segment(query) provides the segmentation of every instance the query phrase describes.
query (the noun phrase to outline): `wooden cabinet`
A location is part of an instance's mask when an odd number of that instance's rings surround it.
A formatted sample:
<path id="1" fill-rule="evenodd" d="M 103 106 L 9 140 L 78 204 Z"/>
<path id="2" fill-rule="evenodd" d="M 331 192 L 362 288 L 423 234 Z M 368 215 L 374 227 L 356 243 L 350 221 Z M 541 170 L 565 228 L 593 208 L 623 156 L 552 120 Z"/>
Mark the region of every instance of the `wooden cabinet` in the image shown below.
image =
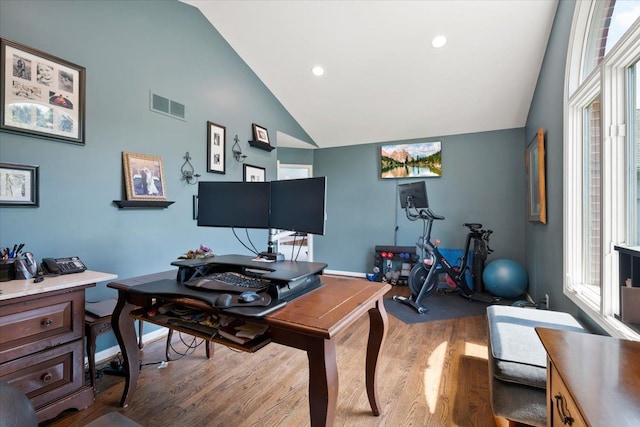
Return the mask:
<path id="1" fill-rule="evenodd" d="M 36 411 L 39 422 L 55 417 L 64 410 L 72 408 L 83 409 L 93 403 L 93 388 L 84 382 L 84 290 L 99 281 L 112 279 L 114 275 L 88 271 L 78 274 L 48 278 L 40 285 L 34 285 L 31 280 L 5 282 L 1 284 L 0 305 L 0 380 L 7 382 L 27 395 Z"/>
<path id="2" fill-rule="evenodd" d="M 551 426 L 563 426 L 582 427 L 587 425 L 578 409 L 576 404 L 554 365 L 548 367 L 549 388 L 548 399 L 548 416 Z"/>
<path id="3" fill-rule="evenodd" d="M 543 328 L 535 328 L 548 355 L 547 378 L 547 425 L 552 427 L 569 426 L 637 427 L 640 419 L 640 342 L 625 340 L 604 336 Z"/>

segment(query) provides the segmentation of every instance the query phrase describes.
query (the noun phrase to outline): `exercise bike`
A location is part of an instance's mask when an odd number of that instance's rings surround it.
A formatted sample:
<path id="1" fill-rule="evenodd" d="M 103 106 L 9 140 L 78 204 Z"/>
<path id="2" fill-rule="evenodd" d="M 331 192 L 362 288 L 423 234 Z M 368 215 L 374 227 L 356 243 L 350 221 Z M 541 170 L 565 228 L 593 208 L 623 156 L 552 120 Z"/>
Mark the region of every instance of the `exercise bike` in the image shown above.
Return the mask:
<path id="1" fill-rule="evenodd" d="M 423 223 L 423 232 L 416 244 L 421 250 L 421 261 L 413 267 L 408 278 L 408 284 L 411 291 L 411 297 L 394 296 L 393 299 L 413 307 L 420 315 L 425 313 L 429 310 L 421 304 L 422 299 L 433 294 L 438 287 L 439 278 L 442 273 L 446 273 L 452 290 L 457 290 L 464 298 L 490 303 L 495 302 L 495 299 L 476 295 L 473 289 L 467 284 L 466 277 L 470 271 L 473 279 L 481 280 L 481 276 L 487 254 L 492 252 L 488 245 L 489 237 L 493 231 L 483 229 L 480 223 L 466 223 L 462 225 L 468 228 L 463 255 L 458 265 L 452 265 L 442 254 L 438 248 L 439 241 L 431 242 L 431 232 L 434 221 L 446 218 L 436 214 L 427 206 L 426 187 L 423 182 L 403 185 L 408 187 L 401 190 L 401 205 L 405 210 L 408 219 L 414 221 L 421 219 Z M 474 244 L 474 264 L 473 269 L 468 263 L 468 255 L 472 240 Z"/>

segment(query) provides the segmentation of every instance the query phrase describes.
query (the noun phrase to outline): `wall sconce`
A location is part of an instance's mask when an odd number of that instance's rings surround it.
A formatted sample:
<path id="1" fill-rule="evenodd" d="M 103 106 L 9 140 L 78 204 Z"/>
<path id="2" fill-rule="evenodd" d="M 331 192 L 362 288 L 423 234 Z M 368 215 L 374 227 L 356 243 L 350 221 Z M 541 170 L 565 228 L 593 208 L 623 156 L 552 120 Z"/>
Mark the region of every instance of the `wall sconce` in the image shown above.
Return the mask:
<path id="1" fill-rule="evenodd" d="M 239 162 L 244 162 L 244 160 L 248 157 L 245 155 L 243 155 L 241 149 L 239 145 L 239 139 L 237 134 L 234 139 L 234 143 L 232 147 L 232 151 L 234 159 Z"/>
<path id="2" fill-rule="evenodd" d="M 192 156 L 187 151 L 184 157 L 185 161 L 181 168 L 182 180 L 186 181 L 190 185 L 195 185 L 198 181 L 200 174 L 196 174 L 194 168 L 190 162 Z M 192 184 L 192 182 L 195 178 L 195 180 Z"/>

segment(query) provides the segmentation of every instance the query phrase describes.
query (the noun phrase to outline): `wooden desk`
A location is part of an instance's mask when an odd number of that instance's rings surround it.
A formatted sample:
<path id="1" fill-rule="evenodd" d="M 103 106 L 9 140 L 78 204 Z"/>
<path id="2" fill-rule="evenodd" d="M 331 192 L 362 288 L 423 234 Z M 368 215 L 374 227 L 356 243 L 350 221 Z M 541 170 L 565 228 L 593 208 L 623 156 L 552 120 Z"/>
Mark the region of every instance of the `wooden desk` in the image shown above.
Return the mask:
<path id="1" fill-rule="evenodd" d="M 86 352 L 89 366 L 90 382 L 95 392 L 96 368 L 95 360 L 96 346 L 96 341 L 98 336 L 112 331 L 112 327 L 111 323 L 113 311 L 118 300 L 114 298 L 98 302 L 98 303 L 85 304 L 85 322 Z M 143 335 L 143 322 L 141 319 L 138 323 L 139 335 L 138 346 L 141 350 L 143 347 L 142 337 Z M 99 311 L 95 308 L 97 306 L 101 307 Z M 93 312 L 90 311 L 92 308 L 97 311 Z"/>
<path id="2" fill-rule="evenodd" d="M 365 313 L 369 314 L 370 326 L 366 360 L 366 385 L 369 402 L 374 415 L 380 415 L 381 409 L 376 389 L 376 376 L 379 356 L 386 336 L 388 319 L 383 303 L 383 297 L 390 288 L 388 284 L 378 283 L 355 279 L 322 277 L 324 285 L 288 303 L 285 307 L 262 318 L 250 318 L 251 321 L 257 321 L 270 326 L 269 335 L 272 342 L 306 351 L 309 362 L 309 395 L 311 426 L 332 426 L 334 421 L 338 392 L 338 379 L 335 338 Z M 139 373 L 139 355 L 137 350 L 134 320 L 129 313 L 138 306 L 147 306 L 154 296 L 129 291 L 130 286 L 165 279 L 175 279 L 176 271 L 170 271 L 111 283 L 107 286 L 118 290 L 119 300 L 113 315 L 113 328 L 121 348 L 127 375 L 121 405 L 126 407 L 133 397 Z M 191 300 L 194 307 L 202 308 L 203 302 Z M 180 304 L 189 305 L 189 300 L 181 299 Z"/>
<path id="3" fill-rule="evenodd" d="M 640 342 L 631 341 L 596 335 L 541 328 L 535 328 L 548 354 L 547 381 L 547 426 L 563 426 L 567 416 L 573 420 L 567 425 L 578 426 L 608 427 L 638 426 L 640 418 Z"/>

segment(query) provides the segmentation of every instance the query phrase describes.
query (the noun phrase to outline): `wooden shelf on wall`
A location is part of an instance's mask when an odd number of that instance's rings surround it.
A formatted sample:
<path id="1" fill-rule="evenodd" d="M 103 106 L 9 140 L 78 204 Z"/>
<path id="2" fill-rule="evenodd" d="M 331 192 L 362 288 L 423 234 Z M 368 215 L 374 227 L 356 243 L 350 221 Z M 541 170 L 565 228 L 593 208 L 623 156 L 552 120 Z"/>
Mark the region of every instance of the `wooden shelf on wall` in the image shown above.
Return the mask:
<path id="1" fill-rule="evenodd" d="M 261 149 L 267 151 L 272 151 L 277 147 L 274 147 L 269 144 L 264 143 L 259 141 L 249 140 L 248 142 L 250 146 Z"/>
<path id="2" fill-rule="evenodd" d="M 151 200 L 114 200 L 113 203 L 121 209 L 129 209 L 152 208 L 160 208 L 165 209 L 169 206 L 175 202 L 171 201 Z"/>

